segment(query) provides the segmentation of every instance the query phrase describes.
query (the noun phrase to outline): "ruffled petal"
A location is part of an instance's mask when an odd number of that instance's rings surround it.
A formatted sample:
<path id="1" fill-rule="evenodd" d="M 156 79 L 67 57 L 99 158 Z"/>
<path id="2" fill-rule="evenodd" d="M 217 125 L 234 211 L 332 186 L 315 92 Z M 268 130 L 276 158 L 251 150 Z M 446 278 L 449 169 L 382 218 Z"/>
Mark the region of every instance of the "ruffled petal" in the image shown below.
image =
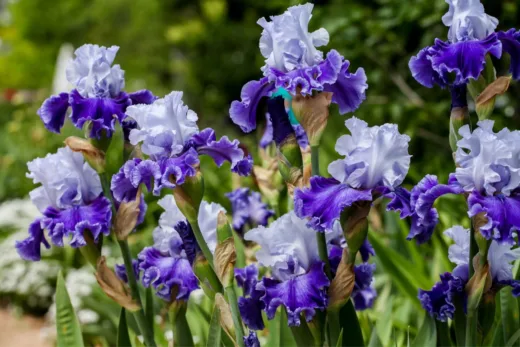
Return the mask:
<path id="1" fill-rule="evenodd" d="M 433 69 L 439 73 L 446 84 L 462 84 L 467 83 L 471 79 L 477 80 L 484 69 L 485 63 L 485 58 L 488 53 L 500 59 L 502 52 L 502 43 L 497 39 L 497 35 L 494 33 L 482 40 L 472 40 L 462 41 L 455 43 L 449 43 L 436 39 L 435 46 L 436 53 L 431 58 Z"/>
<path id="2" fill-rule="evenodd" d="M 49 244 L 45 237 L 43 228 L 41 226 L 41 220 L 38 218 L 31 223 L 28 230 L 29 234 L 29 237 L 21 241 L 16 241 L 15 246 L 17 251 L 21 258 L 32 261 L 37 261 L 41 260 L 41 250 L 40 245 L 43 244 L 46 248 L 50 248 Z"/>
<path id="3" fill-rule="evenodd" d="M 127 161 L 119 171 L 112 177 L 111 184 L 111 191 L 116 201 L 121 202 L 126 202 L 133 201 L 137 194 L 137 190 L 140 184 L 144 183 L 149 191 L 152 190 L 152 184 L 153 180 L 160 180 L 162 176 L 159 165 L 151 160 L 144 160 L 137 158 Z"/>
<path id="4" fill-rule="evenodd" d="M 224 136 L 217 142 L 215 132 L 212 128 L 207 128 L 192 136 L 189 141 L 190 145 L 194 147 L 200 155 L 209 155 L 214 161 L 219 168 L 225 161 L 230 162 L 232 167 L 235 167 L 240 161 L 244 159 L 244 154 L 243 150 L 239 148 L 240 142 L 237 140 L 230 141 L 228 137 Z"/>
<path id="5" fill-rule="evenodd" d="M 233 218 L 233 228 L 238 231 L 242 231 L 242 228 L 247 224 L 254 227 L 261 225 L 266 226 L 269 218 L 274 215 L 274 211 L 269 209 L 267 205 L 261 201 L 261 195 L 257 192 L 252 192 L 247 188 L 239 188 L 232 192 L 226 193 L 226 197 L 230 200 L 232 206 Z"/>
<path id="6" fill-rule="evenodd" d="M 368 240 L 369 239 L 365 239 L 359 250 L 363 262 L 367 262 L 370 256 L 375 256 L 375 251 L 374 249 Z"/>
<path id="7" fill-rule="evenodd" d="M 63 246 L 63 237 L 71 237 L 69 244 L 75 248 L 81 247 L 86 245 L 86 241 L 83 235 L 85 231 L 89 231 L 96 242 L 101 234 L 108 235 L 110 232 L 112 214 L 110 201 L 101 194 L 97 199 L 93 200 L 90 204 L 81 206 L 76 206 L 63 210 L 59 210 L 53 207 L 48 207 L 41 222 L 42 227 L 48 230 L 52 243 L 58 246 Z"/>
<path id="8" fill-rule="evenodd" d="M 108 98 L 83 98 L 76 89 L 69 94 L 69 100 L 72 110 L 71 119 L 73 123 L 77 128 L 82 129 L 84 124 L 90 120 L 90 127 L 89 137 L 98 139 L 104 136 L 111 137 L 115 129 L 116 120 L 122 122 L 125 117 L 125 110 L 131 103 L 131 101 L 126 93 L 121 92 L 118 97 L 114 99 Z"/>
<path id="9" fill-rule="evenodd" d="M 313 176 L 310 181 L 310 188 L 295 190 L 295 212 L 301 218 L 310 218 L 308 225 L 316 230 L 321 231 L 333 228 L 334 221 L 338 219 L 342 211 L 356 202 L 361 201 L 372 201 L 372 190 L 355 189 L 343 184 L 332 178 L 325 178 L 318 176 Z"/>
<path id="10" fill-rule="evenodd" d="M 143 271 L 142 282 L 145 287 L 153 286 L 156 291 L 156 295 L 165 300 L 170 301 L 174 299 L 179 300 L 187 300 L 192 291 L 199 288 L 197 279 L 188 260 L 180 257 L 173 257 L 169 255 L 164 255 L 158 250 L 152 247 L 147 247 L 140 252 L 138 256 L 140 270 Z M 173 292 L 177 294 L 175 298 L 172 297 Z"/>
<path id="11" fill-rule="evenodd" d="M 284 305 L 287 311 L 289 326 L 300 326 L 300 313 L 305 315 L 307 321 L 310 321 L 314 316 L 316 309 L 323 310 L 327 307 L 327 295 L 326 288 L 329 284 L 329 281 L 323 270 L 324 263 L 320 262 L 316 262 L 310 269 L 309 273 L 294 277 L 288 280 L 281 282 L 269 278 L 265 278 L 259 283 L 259 287 L 265 290 L 265 294 L 261 299 L 265 303 L 267 316 L 269 319 L 273 319 L 276 313 L 278 306 Z"/>
<path id="12" fill-rule="evenodd" d="M 431 290 L 427 291 L 420 289 L 418 297 L 423 308 L 434 318 L 440 321 L 445 321 L 449 318 L 452 318 L 455 311 L 455 306 L 453 302 L 454 296 L 462 294 L 465 284 L 462 280 L 453 276 L 451 273 L 447 272 L 440 276 L 441 281 L 435 284 Z"/>
<path id="13" fill-rule="evenodd" d="M 274 89 L 273 83 L 268 83 L 268 78 L 263 78 L 258 81 L 250 81 L 243 86 L 241 93 L 241 101 L 236 100 L 231 103 L 231 106 L 229 111 L 232 121 L 240 127 L 242 131 L 247 133 L 250 132 L 256 128 L 256 122 L 257 108 L 260 101 L 263 97 L 269 96 Z"/>
<path id="14" fill-rule="evenodd" d="M 194 235 L 191 225 L 185 221 L 181 221 L 174 226 L 174 230 L 178 233 L 182 240 L 183 248 L 186 254 L 187 259 L 189 260 L 191 265 L 195 261 L 196 255 L 200 250 L 200 249 Z"/>
<path id="15" fill-rule="evenodd" d="M 151 91 L 144 89 L 131 93 L 129 93 L 128 96 L 130 98 L 132 105 L 141 104 L 152 104 L 157 98 Z"/>
<path id="16" fill-rule="evenodd" d="M 258 282 L 258 269 L 254 263 L 244 268 L 235 268 L 235 278 L 239 287 L 243 289 L 244 296 L 251 296 L 254 294 L 256 285 Z"/>
<path id="17" fill-rule="evenodd" d="M 480 227 L 480 231 L 485 238 L 489 239 L 493 239 L 501 243 L 507 243 L 512 244 L 514 241 L 514 231 L 520 230 L 520 195 L 514 194 L 508 197 L 503 195 L 489 196 L 484 196 L 475 191 L 470 194 L 468 198 L 469 216 L 473 217 L 480 213 L 484 213 L 488 220 L 486 225 Z"/>
<path id="18" fill-rule="evenodd" d="M 160 168 L 161 176 L 160 180 L 156 180 L 153 192 L 154 195 L 159 195 L 163 188 L 173 188 L 178 185 L 182 185 L 187 177 L 193 177 L 196 173 L 200 161 L 197 153 L 195 149 L 190 148 L 181 155 L 174 158 L 163 159 L 158 162 Z"/>
<path id="19" fill-rule="evenodd" d="M 61 93 L 58 95 L 52 96 L 45 100 L 42 105 L 37 112 L 45 126 L 48 130 L 55 133 L 59 133 L 64 124 L 65 119 L 67 110 L 69 106 L 69 95 L 66 93 Z"/>
<path id="20" fill-rule="evenodd" d="M 432 88 L 436 84 L 442 87 L 446 87 L 446 83 L 443 80 L 438 72 L 433 68 L 432 63 L 432 58 L 436 53 L 436 49 L 433 47 L 426 47 L 420 51 L 417 55 L 412 57 L 409 62 L 409 68 L 414 78 L 422 85 L 428 88 Z"/>
<path id="21" fill-rule="evenodd" d="M 231 169 L 231 171 L 241 176 L 246 176 L 250 175 L 253 169 L 254 162 L 252 156 L 249 154 L 237 162 Z"/>
<path id="22" fill-rule="evenodd" d="M 255 331 L 250 331 L 248 336 L 244 336 L 243 338 L 245 347 L 260 347 L 260 343 L 258 339 L 257 335 Z"/>
<path id="23" fill-rule="evenodd" d="M 265 129 L 259 144 L 261 148 L 265 149 L 265 148 L 269 146 L 273 140 L 273 127 L 272 122 L 271 122 L 269 113 L 267 113 L 266 116 L 266 122 Z"/>
<path id="24" fill-rule="evenodd" d="M 353 291 L 351 296 L 356 310 L 364 310 L 372 307 L 375 299 L 377 297 L 377 293 L 372 285 L 373 281 L 373 273 L 375 270 L 375 264 L 363 263 L 354 267 L 355 279 L 355 283 Z"/>
<path id="25" fill-rule="evenodd" d="M 510 71 L 512 75 L 515 80 L 520 80 L 520 32 L 515 29 L 511 29 L 505 32 L 501 31 L 497 32 L 497 38 L 501 41 L 503 50 L 509 54 L 511 59 Z"/>
<path id="26" fill-rule="evenodd" d="M 340 114 L 344 114 L 354 112 L 366 98 L 366 91 L 368 87 L 366 74 L 363 68 L 358 68 L 355 73 L 349 72 L 350 61 L 344 61 L 336 81 L 332 83 L 324 85 L 324 90 L 333 93 L 332 98 L 332 102 L 338 104 Z"/>

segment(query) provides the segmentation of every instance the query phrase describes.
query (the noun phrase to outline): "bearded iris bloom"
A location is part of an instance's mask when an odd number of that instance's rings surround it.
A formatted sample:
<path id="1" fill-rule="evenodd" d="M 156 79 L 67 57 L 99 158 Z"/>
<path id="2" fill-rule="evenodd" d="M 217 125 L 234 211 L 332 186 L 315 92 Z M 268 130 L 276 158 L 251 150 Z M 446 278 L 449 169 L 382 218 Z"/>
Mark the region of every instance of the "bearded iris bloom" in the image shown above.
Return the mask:
<path id="1" fill-rule="evenodd" d="M 172 92 L 163 98 L 155 101 L 150 105 L 132 105 L 127 110 L 127 115 L 136 121 L 137 127 L 130 130 L 128 137 L 131 144 L 136 145 L 141 144 L 141 151 L 150 158 L 145 160 L 137 158 L 127 161 L 117 174 L 113 176 L 111 189 L 117 201 L 133 200 L 137 191 L 138 186 L 143 183 L 157 196 L 163 188 L 171 188 L 184 183 L 185 179 L 196 174 L 199 163 L 199 155 L 210 155 L 219 167 L 226 161 L 231 162 L 231 170 L 241 175 L 248 175 L 252 168 L 252 160 L 250 156 L 245 156 L 244 151 L 240 149 L 238 140 L 230 141 L 226 135 L 217 141 L 214 130 L 209 127 L 199 132 L 196 113 L 188 108 L 182 101 L 183 92 Z"/>
<path id="2" fill-rule="evenodd" d="M 452 318 L 455 311 L 454 299 L 458 296 L 463 296 L 465 287 L 469 279 L 470 243 L 470 231 L 460 226 L 454 226 L 443 233 L 451 238 L 455 243 L 449 247 L 448 254 L 449 260 L 457 265 L 453 271 L 441 275 L 441 281 L 434 285 L 432 289 L 428 291 L 424 290 L 419 290 L 419 298 L 423 307 L 433 317 L 441 321 L 445 321 L 449 318 Z M 508 285 L 513 287 L 513 296 L 520 296 L 520 281 L 514 280 L 512 272 L 513 267 L 512 262 L 520 258 L 520 249 L 511 250 L 511 245 L 505 244 L 501 244 L 495 241 L 492 241 L 488 251 L 488 261 L 490 268 L 490 272 L 492 283 L 490 290 L 496 290 Z"/>
<path id="3" fill-rule="evenodd" d="M 393 199 L 390 207 L 395 204 L 395 196 L 409 169 L 411 157 L 408 153 L 408 147 L 409 137 L 399 133 L 396 125 L 391 124 L 369 127 L 366 122 L 353 117 L 345 123 L 351 134 L 340 137 L 336 144 L 336 151 L 346 158 L 330 163 L 328 170 L 332 178 L 317 176 L 311 177 L 310 188 L 298 189 L 295 193 L 295 213 L 302 218 L 309 218 L 309 226 L 319 231 L 324 231 L 332 228 L 344 209 L 358 202 L 364 202 L 369 203 L 378 196 L 385 195 Z"/>
<path id="4" fill-rule="evenodd" d="M 446 194 L 467 194 L 468 214 L 470 218 L 481 214 L 487 219 L 487 223 L 480 227 L 480 233 L 487 239 L 493 239 L 500 243 L 514 243 L 514 232 L 520 228 L 520 146 L 520 132 L 504 129 L 497 133 L 493 132 L 493 121 L 487 120 L 478 122 L 478 126 L 472 133 L 468 125 L 462 127 L 459 131 L 461 138 L 457 143 L 458 148 L 455 154 L 456 172 L 451 174 L 447 185 L 439 184 L 435 176 L 428 175 L 414 187 L 408 197 L 403 199 L 403 205 L 407 206 L 402 210 L 401 217 L 412 217 L 412 229 L 408 239 L 416 238 L 419 243 L 429 240 L 438 220 L 437 212 L 433 205 L 436 199 Z"/>
<path id="5" fill-rule="evenodd" d="M 225 194 L 231 202 L 233 217 L 233 228 L 238 231 L 242 231 L 245 225 L 252 227 L 260 225 L 266 226 L 269 218 L 274 215 L 274 211 L 269 209 L 267 205 L 262 202 L 260 193 L 251 191 L 249 188 L 238 188 L 232 192 Z"/>
<path id="6" fill-rule="evenodd" d="M 64 124 L 68 108 L 71 107 L 72 111 L 70 118 L 73 124 L 80 129 L 87 123 L 89 124 L 88 136 L 92 138 L 111 137 L 115 129 L 116 120 L 121 124 L 126 117 L 125 112 L 127 107 L 133 104 L 150 104 L 156 99 L 150 91 L 144 90 L 128 94 L 123 91 L 125 85 L 124 72 L 119 65 L 112 65 L 119 47 L 113 46 L 108 48 L 90 44 L 85 44 L 75 51 L 76 58 L 70 62 L 66 71 L 67 80 L 76 88 L 69 93 L 61 93 L 46 99 L 38 111 L 39 115 L 47 129 L 58 134 Z"/>
<path id="7" fill-rule="evenodd" d="M 110 201 L 104 197 L 99 176 L 85 161 L 82 154 L 73 152 L 69 147 L 59 149 L 55 154 L 49 154 L 43 158 L 38 158 L 28 163 L 29 172 L 27 176 L 42 185 L 30 192 L 30 198 L 42 215 L 29 226 L 29 237 L 22 241 L 16 242 L 16 248 L 21 257 L 27 260 L 37 261 L 41 259 L 40 245 L 44 244 L 47 248 L 51 246 L 44 235 L 44 230 L 48 230 L 48 235 L 52 244 L 63 247 L 65 237 L 70 238 L 69 244 L 75 248 L 87 245 L 87 239 L 91 237 L 95 243 L 102 234 L 109 235 L 112 215 Z M 84 234 L 88 232 L 89 236 Z"/>
<path id="8" fill-rule="evenodd" d="M 298 93 L 304 96 L 323 91 L 333 92 L 332 102 L 338 104 L 341 115 L 357 109 L 365 97 L 367 87 L 365 71 L 361 67 L 354 73 L 349 72 L 350 62 L 342 57 L 336 50 L 332 50 L 324 57 L 323 53 L 317 47 L 325 46 L 329 40 L 329 33 L 323 28 L 311 33 L 307 28 L 312 15 L 313 4 L 306 4 L 291 7 L 281 15 L 271 17 L 271 21 L 262 18 L 257 22 L 263 29 L 260 41 L 260 50 L 265 59 L 265 64 L 261 69 L 264 76 L 261 80 L 247 82 L 243 87 L 241 94 L 241 101 L 233 101 L 230 108 L 231 119 L 245 132 L 250 132 L 256 128 L 256 113 L 261 98 L 269 96 L 279 88 L 283 88 L 293 95 Z"/>

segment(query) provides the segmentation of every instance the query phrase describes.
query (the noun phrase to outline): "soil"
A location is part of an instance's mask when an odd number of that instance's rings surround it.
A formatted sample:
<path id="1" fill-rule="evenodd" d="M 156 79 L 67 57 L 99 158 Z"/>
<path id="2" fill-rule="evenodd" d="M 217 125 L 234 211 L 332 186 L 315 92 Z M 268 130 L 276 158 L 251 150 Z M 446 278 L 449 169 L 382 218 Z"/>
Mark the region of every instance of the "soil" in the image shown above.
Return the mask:
<path id="1" fill-rule="evenodd" d="M 48 340 L 42 330 L 44 326 L 44 319 L 40 317 L 24 316 L 18 318 L 6 309 L 0 309 L 0 346 L 5 347 L 51 347 L 53 346 L 52 342 Z"/>

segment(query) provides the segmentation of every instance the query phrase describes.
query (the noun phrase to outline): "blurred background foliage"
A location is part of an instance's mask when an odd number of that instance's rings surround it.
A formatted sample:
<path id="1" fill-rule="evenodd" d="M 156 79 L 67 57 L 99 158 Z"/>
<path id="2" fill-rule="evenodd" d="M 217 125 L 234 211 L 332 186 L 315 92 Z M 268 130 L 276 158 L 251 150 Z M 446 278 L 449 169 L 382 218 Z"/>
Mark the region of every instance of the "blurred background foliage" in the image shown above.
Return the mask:
<path id="1" fill-rule="evenodd" d="M 261 29 L 256 23 L 258 18 L 282 13 L 287 7 L 301 2 L 285 0 L 258 1 L 254 0 L 90 0 L 0 0 L 0 160 L 0 202 L 25 197 L 34 186 L 25 176 L 27 161 L 55 150 L 68 135 L 81 133 L 68 125 L 60 136 L 45 130 L 35 111 L 51 92 L 58 52 L 65 42 L 77 47 L 85 43 L 121 46 L 116 61 L 126 72 L 126 91 L 148 88 L 161 97 L 172 90 L 184 90 L 184 101 L 199 114 L 199 127 L 211 126 L 221 135 L 239 138 L 254 156 L 261 132 L 246 136 L 230 121 L 228 111 L 231 100 L 240 99 L 240 90 L 247 81 L 260 78 L 263 59 L 258 48 Z M 362 66 L 367 73 L 369 86 L 367 98 L 355 115 L 373 125 L 392 122 L 411 137 L 412 165 L 405 185 L 411 186 L 428 173 L 437 174 L 442 182 L 454 168 L 448 137 L 450 99 L 448 90 L 423 88 L 413 79 L 408 68 L 408 60 L 423 47 L 432 44 L 436 37 L 446 39 L 448 29 L 440 21 L 448 6 L 441 0 L 316 0 L 310 29 L 325 28 L 330 32 L 330 42 L 324 51 L 334 48 L 350 60 L 352 70 Z M 374 324 L 380 340 L 406 344 L 408 337 L 415 334 L 424 314 L 416 297 L 418 287 L 429 288 L 438 279 L 438 274 L 451 269 L 447 256 L 447 244 L 439 232 L 454 224 L 468 224 L 463 200 L 444 198 L 439 205 L 441 223 L 432 241 L 419 247 L 405 240 L 409 227 L 394 215 L 385 213 L 382 205 L 372 217 L 373 241 L 378 252 L 376 286 L 380 294 L 374 309 L 361 314 L 364 332 L 368 337 Z M 221 203 L 229 210 L 230 206 L 224 195 L 237 184 L 226 169 L 217 170 L 209 161 L 202 164 L 208 187 L 207 199 Z M 493 118 L 499 127 L 518 128 L 520 114 L 517 84 L 513 85 L 507 95 L 499 97 Z M 486 12 L 500 19 L 499 29 L 505 30 L 520 24 L 520 6 L 517 0 L 484 0 Z M 333 105 L 320 159 L 323 175 L 329 162 L 336 158 L 334 147 L 337 138 L 346 132 L 343 123 L 346 117 L 340 116 Z M 133 241 L 135 252 L 148 242 L 160 211 L 151 203 L 145 231 Z M 72 268 L 82 266 L 77 256 L 66 253 L 52 257 Z M 505 60 L 495 64 L 498 75 L 503 75 L 508 65 Z M 118 163 L 113 162 L 111 170 L 117 170 Z"/>

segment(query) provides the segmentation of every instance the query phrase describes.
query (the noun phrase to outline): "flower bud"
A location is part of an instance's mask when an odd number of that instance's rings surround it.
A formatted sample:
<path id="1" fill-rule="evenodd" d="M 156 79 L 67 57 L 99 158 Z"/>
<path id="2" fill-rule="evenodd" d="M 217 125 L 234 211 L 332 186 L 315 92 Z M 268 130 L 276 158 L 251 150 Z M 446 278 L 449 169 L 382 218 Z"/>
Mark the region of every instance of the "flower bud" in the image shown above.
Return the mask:
<path id="1" fill-rule="evenodd" d="M 126 240 L 129 234 L 135 229 L 140 212 L 141 192 L 141 187 L 140 185 L 137 191 L 136 198 L 132 201 L 126 202 L 121 202 L 118 209 L 115 217 L 114 226 L 114 231 L 116 236 L 118 240 Z"/>
<path id="2" fill-rule="evenodd" d="M 99 258 L 97 265 L 97 270 L 95 274 L 96 279 L 99 285 L 106 295 L 123 307 L 130 311 L 136 311 L 140 309 L 140 305 L 134 300 L 122 281 L 117 276 L 112 269 L 107 266 L 105 257 L 103 256 Z"/>
<path id="3" fill-rule="evenodd" d="M 214 261 L 215 271 L 220 281 L 225 288 L 232 286 L 234 277 L 234 268 L 236 261 L 236 256 L 235 245 L 231 227 L 224 212 L 221 211 L 218 216 L 217 229 L 217 237 L 218 243 L 215 250 L 214 257 Z"/>
<path id="4" fill-rule="evenodd" d="M 216 293 L 222 292 L 222 286 L 220 282 L 215 273 L 206 259 L 200 252 L 196 258 L 193 264 L 193 270 L 196 276 L 199 280 L 201 288 L 202 288 L 206 295 L 212 299 L 214 298 Z"/>
<path id="5" fill-rule="evenodd" d="M 197 173 L 191 177 L 187 177 L 182 185 L 176 185 L 173 189 L 173 193 L 176 203 L 180 210 L 191 224 L 195 223 L 197 220 L 199 207 L 203 198 L 204 190 L 204 182 L 202 174 L 197 167 Z"/>
<path id="6" fill-rule="evenodd" d="M 493 82 L 488 85 L 476 99 L 476 111 L 480 120 L 484 120 L 489 118 L 491 116 L 494 109 L 496 98 L 499 95 L 504 94 L 508 90 L 511 80 L 511 76 L 502 76 L 497 79 Z"/>
<path id="7" fill-rule="evenodd" d="M 291 106 L 295 116 L 304 129 L 308 137 L 311 146 L 318 146 L 320 143 L 321 137 L 326 127 L 329 114 L 329 109 L 332 99 L 332 93 L 328 92 L 322 92 L 312 96 L 302 96 L 301 94 L 297 94 L 292 100 Z"/>
<path id="8" fill-rule="evenodd" d="M 343 251 L 340 263 L 335 276 L 331 282 L 328 293 L 329 299 L 328 309 L 338 310 L 346 304 L 349 299 L 354 288 L 355 282 L 354 263 L 350 261 L 351 257 L 347 248 L 346 247 Z"/>
<path id="9" fill-rule="evenodd" d="M 104 151 L 99 149 L 95 146 L 88 140 L 73 136 L 69 136 L 64 142 L 72 151 L 82 153 L 85 159 L 92 168 L 98 173 L 103 173 L 105 170 L 105 155 Z"/>
<path id="10" fill-rule="evenodd" d="M 371 206 L 371 202 L 360 202 L 360 203 L 346 209 L 341 213 L 340 221 L 343 229 L 343 233 L 346 240 L 349 251 L 350 258 L 349 260 L 350 264 L 354 264 L 355 258 L 357 253 L 363 244 L 368 234 L 368 221 L 367 217 L 370 211 Z"/>
<path id="11" fill-rule="evenodd" d="M 475 268 L 475 272 L 469 281 L 466 286 L 467 302 L 467 311 L 475 311 L 478 307 L 481 301 L 483 296 L 491 287 L 492 281 L 488 263 L 486 263 L 482 266 L 479 266 L 480 262 L 479 255 L 478 255 L 473 259 L 473 263 Z"/>
<path id="12" fill-rule="evenodd" d="M 220 314 L 220 324 L 223 329 L 230 339 L 234 341 L 235 339 L 235 329 L 233 321 L 232 316 L 231 310 L 229 305 L 226 301 L 223 295 L 218 292 L 215 296 L 215 309 L 218 309 Z"/>

